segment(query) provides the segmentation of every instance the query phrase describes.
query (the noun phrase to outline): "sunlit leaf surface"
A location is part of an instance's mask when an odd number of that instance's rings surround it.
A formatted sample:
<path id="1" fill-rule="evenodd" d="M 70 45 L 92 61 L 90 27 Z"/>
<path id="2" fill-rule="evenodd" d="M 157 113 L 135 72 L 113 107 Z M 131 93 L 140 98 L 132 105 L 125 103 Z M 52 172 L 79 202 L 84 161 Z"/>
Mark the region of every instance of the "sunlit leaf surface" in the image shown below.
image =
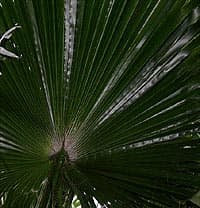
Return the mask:
<path id="1" fill-rule="evenodd" d="M 90 208 L 100 207 L 121 208 L 175 208 L 199 205 L 200 175 L 200 48 L 200 0 L 4 0 L 0 0 L 0 197 L 0 208 L 68 208 L 75 207 Z"/>

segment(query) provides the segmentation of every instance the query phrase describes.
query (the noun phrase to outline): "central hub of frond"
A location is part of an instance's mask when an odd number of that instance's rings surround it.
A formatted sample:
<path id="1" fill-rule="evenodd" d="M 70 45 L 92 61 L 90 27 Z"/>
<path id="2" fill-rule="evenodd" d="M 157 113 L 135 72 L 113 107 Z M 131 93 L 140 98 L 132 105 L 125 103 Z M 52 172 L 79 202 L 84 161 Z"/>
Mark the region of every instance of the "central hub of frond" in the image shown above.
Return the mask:
<path id="1" fill-rule="evenodd" d="M 54 166 L 55 166 L 59 169 L 64 166 L 66 167 L 68 166 L 70 162 L 69 157 L 67 153 L 64 149 L 65 148 L 61 148 L 61 150 L 55 154 L 51 156 L 50 155 L 50 160 L 53 162 Z"/>
<path id="2" fill-rule="evenodd" d="M 56 140 L 52 143 L 51 148 L 49 153 L 49 157 L 52 158 L 58 157 L 56 156 L 62 154 L 67 158 L 68 158 L 69 161 L 73 161 L 77 159 L 77 154 L 74 148 L 74 142 L 72 138 L 71 137 L 67 137 L 63 140 Z"/>

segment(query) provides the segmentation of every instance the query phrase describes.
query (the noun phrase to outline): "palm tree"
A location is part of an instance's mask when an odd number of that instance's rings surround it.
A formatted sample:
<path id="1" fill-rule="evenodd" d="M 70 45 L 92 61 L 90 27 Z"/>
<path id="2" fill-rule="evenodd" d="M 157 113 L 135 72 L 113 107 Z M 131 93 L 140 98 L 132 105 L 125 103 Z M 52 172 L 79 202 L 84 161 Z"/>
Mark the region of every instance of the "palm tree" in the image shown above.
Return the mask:
<path id="1" fill-rule="evenodd" d="M 79 200 L 73 203 L 83 208 L 106 207 L 117 208 L 196 207 L 200 206 L 200 133 L 200 96 L 199 91 L 200 81 L 200 8 L 199 0 L 0 0 L 0 57 L 0 161 L 0 208 L 70 208 L 75 197 Z"/>

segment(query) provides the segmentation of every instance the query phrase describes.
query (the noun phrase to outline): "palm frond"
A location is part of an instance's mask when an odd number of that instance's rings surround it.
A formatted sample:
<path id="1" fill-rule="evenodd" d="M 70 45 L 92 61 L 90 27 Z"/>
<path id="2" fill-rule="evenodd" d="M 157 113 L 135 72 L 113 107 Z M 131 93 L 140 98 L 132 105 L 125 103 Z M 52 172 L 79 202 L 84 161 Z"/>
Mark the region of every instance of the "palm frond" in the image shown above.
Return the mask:
<path id="1" fill-rule="evenodd" d="M 50 1 L 44 0 L 0 0 L 0 40 L 7 39 L 4 44 L 0 41 L 0 46 L 14 54 L 12 58 L 4 57 L 0 63 L 0 191 L 0 208 L 32 208 L 63 207 L 67 208 L 80 203 L 82 208 L 97 207 L 97 202 L 103 207 L 121 208 L 153 207 L 185 207 L 187 202 L 199 205 L 200 174 L 200 144 L 199 140 L 200 124 L 200 96 L 199 91 L 200 79 L 200 5 L 198 0 L 151 0 L 147 1 L 143 0 L 54 0 Z M 72 203 L 76 195 L 78 202 Z M 13 33 L 14 28 L 22 27 Z M 15 54 L 20 59 L 13 59 Z"/>

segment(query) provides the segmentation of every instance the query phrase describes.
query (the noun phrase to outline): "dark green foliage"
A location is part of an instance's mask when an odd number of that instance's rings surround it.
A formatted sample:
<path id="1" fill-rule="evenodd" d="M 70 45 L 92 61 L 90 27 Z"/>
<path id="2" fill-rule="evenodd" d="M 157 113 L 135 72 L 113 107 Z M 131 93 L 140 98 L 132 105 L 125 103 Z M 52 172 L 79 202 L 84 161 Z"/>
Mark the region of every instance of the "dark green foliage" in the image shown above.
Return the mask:
<path id="1" fill-rule="evenodd" d="M 19 59 L 6 59 L 0 62 L 0 208 L 70 208 L 75 195 L 79 201 L 73 203 L 78 206 L 80 202 L 82 208 L 97 208 L 96 199 L 102 207 L 121 208 L 163 208 L 196 207 L 200 206 L 198 196 L 200 188 L 200 90 L 200 0 L 76 0 L 0 0 L 0 35 L 17 24 L 21 26 L 6 43 L 6 49 L 17 55 Z"/>

